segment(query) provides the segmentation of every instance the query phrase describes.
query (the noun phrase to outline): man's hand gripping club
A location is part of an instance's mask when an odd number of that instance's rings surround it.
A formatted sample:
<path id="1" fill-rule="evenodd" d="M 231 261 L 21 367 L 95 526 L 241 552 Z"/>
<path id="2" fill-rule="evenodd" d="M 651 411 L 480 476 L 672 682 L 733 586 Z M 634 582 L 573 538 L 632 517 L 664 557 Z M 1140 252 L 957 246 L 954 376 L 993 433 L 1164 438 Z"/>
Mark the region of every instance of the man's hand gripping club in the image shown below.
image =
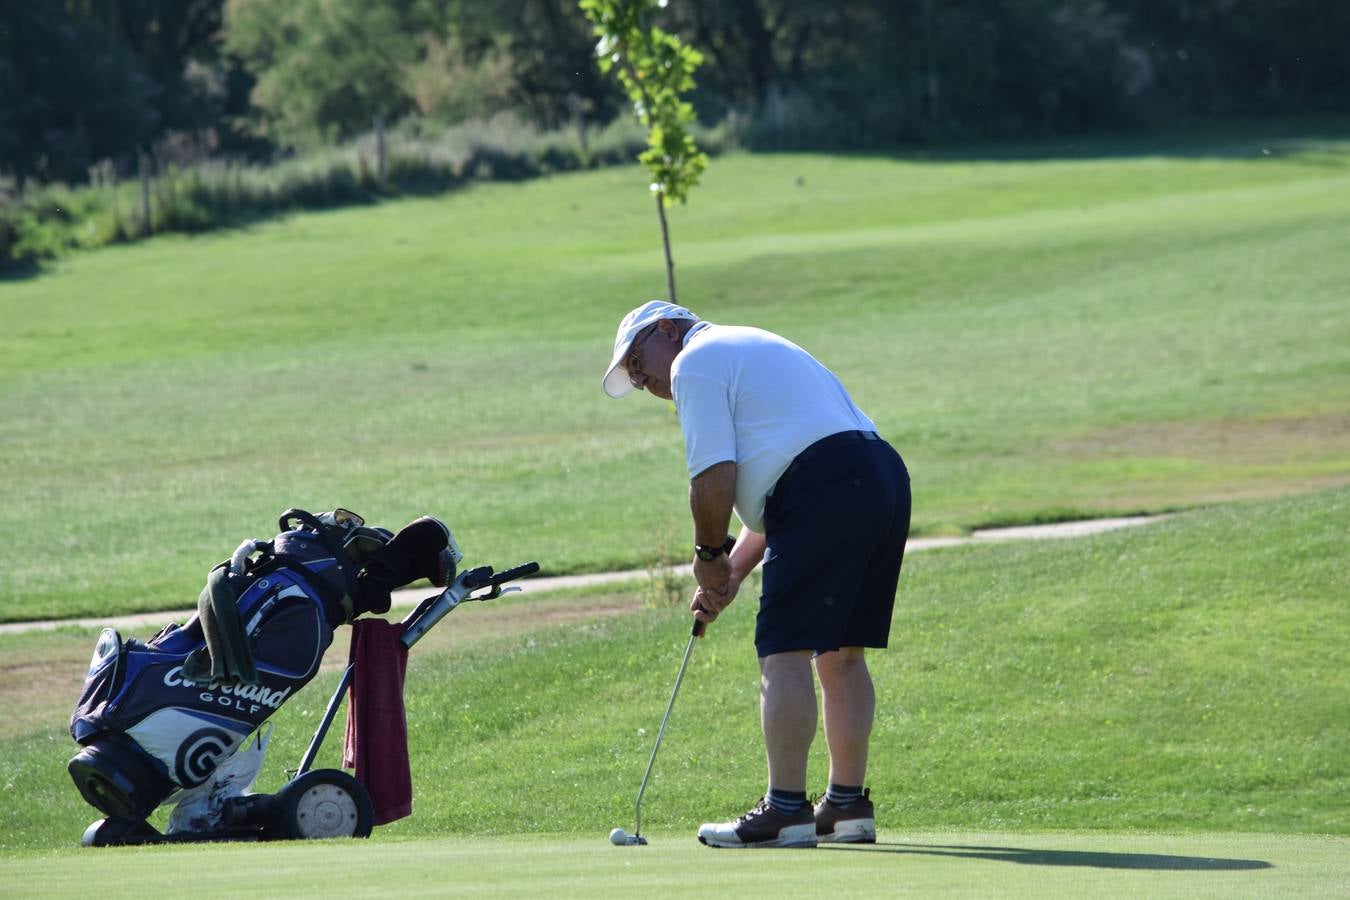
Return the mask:
<path id="1" fill-rule="evenodd" d="M 723 546 L 726 551 L 710 560 L 704 560 L 696 554 L 693 561 L 693 574 L 698 585 L 690 605 L 696 619 L 703 623 L 712 622 L 734 599 L 742 581 L 762 559 L 765 546 L 765 537 L 745 527 L 736 541 L 726 536 L 735 496 L 736 478 L 736 464 L 728 461 L 712 465 L 690 481 L 690 504 L 695 526 L 695 544 L 706 546 Z"/>

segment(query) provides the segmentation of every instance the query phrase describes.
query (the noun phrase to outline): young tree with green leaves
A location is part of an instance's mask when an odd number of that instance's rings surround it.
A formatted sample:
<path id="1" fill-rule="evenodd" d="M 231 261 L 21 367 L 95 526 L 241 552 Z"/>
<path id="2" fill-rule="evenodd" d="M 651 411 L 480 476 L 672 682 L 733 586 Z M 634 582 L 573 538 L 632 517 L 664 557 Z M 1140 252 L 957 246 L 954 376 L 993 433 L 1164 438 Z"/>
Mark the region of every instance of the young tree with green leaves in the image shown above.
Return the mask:
<path id="1" fill-rule="evenodd" d="M 692 105 L 680 97 L 694 87 L 693 73 L 702 61 L 702 54 L 651 22 L 655 12 L 666 5 L 666 0 L 580 0 L 579 6 L 593 24 L 598 40 L 596 51 L 599 68 L 604 73 L 614 72 L 631 100 L 637 120 L 648 130 L 648 148 L 637 157 L 652 175 L 651 191 L 655 194 L 666 262 L 669 300 L 678 303 L 665 207 L 671 202 L 684 202 L 708 164 L 708 157 L 698 149 L 688 127 L 695 117 Z"/>

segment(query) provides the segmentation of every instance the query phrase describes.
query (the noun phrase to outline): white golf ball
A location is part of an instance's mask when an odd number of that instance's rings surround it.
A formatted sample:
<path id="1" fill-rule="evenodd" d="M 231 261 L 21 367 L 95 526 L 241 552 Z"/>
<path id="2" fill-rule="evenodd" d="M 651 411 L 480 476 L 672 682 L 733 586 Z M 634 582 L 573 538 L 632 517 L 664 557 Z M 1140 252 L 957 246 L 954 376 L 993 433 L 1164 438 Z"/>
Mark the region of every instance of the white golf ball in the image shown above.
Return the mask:
<path id="1" fill-rule="evenodd" d="M 612 844 L 623 846 L 627 841 L 627 834 L 624 829 L 617 827 L 610 832 L 610 840 Z"/>

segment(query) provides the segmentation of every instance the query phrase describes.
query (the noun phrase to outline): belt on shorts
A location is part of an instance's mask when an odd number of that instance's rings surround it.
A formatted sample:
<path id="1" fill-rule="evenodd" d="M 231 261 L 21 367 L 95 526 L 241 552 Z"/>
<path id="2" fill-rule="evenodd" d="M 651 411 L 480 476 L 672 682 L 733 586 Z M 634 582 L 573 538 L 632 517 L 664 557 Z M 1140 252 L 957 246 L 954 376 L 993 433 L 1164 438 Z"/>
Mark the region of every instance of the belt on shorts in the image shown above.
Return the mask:
<path id="1" fill-rule="evenodd" d="M 812 459 L 828 449 L 844 444 L 868 441 L 880 441 L 884 440 L 875 432 L 856 430 L 850 430 L 833 434 L 820 439 L 807 447 L 796 456 L 779 478 L 771 494 L 777 492 L 779 488 L 786 484 L 797 471 L 809 464 Z"/>

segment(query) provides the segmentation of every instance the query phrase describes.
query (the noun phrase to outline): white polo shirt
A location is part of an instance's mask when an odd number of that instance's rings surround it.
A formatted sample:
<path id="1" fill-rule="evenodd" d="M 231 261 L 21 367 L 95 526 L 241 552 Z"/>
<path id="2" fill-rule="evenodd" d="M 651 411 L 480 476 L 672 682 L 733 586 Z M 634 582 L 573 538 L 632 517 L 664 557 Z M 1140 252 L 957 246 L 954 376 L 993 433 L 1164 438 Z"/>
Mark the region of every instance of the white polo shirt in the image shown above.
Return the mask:
<path id="1" fill-rule="evenodd" d="M 714 464 L 731 460 L 737 464 L 735 511 L 745 525 L 762 534 L 765 500 L 793 458 L 812 443 L 831 434 L 851 430 L 875 431 L 875 425 L 853 402 L 839 379 L 802 348 L 764 329 L 699 322 L 685 335 L 683 347 L 672 365 L 672 392 L 684 437 L 688 470 L 691 479 Z"/>

